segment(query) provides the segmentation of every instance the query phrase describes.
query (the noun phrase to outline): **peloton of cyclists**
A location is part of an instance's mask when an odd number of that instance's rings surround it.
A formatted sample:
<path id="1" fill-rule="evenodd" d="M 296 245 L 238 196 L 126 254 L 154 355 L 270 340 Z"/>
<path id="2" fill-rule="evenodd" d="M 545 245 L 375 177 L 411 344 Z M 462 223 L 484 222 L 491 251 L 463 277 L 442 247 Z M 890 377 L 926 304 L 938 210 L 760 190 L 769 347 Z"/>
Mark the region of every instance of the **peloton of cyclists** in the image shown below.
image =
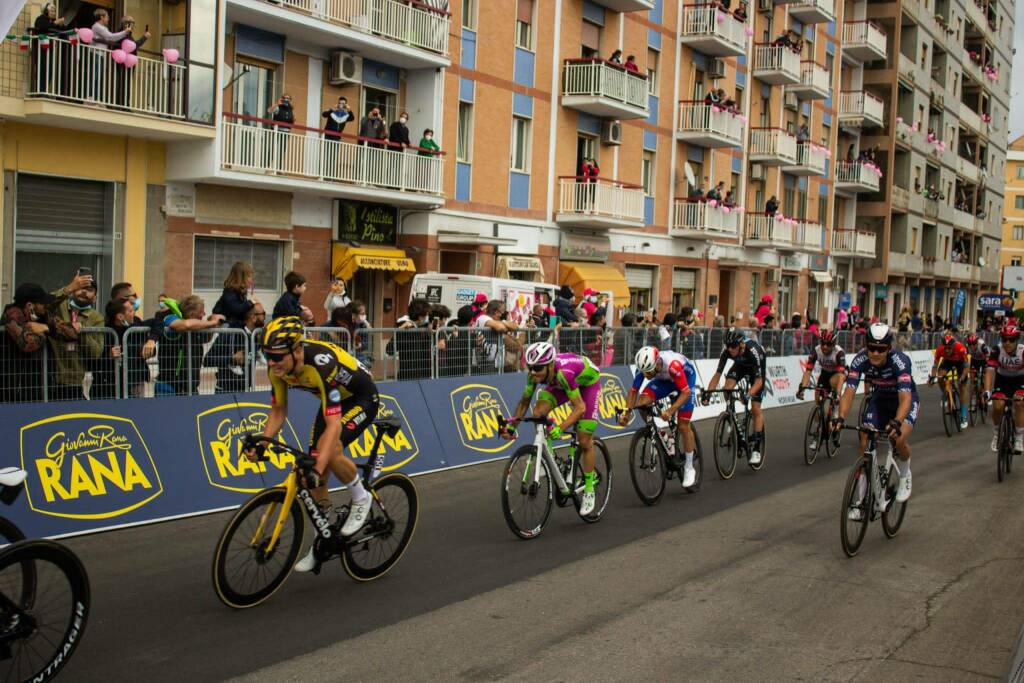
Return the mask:
<path id="1" fill-rule="evenodd" d="M 957 370 L 959 378 L 959 385 L 957 389 L 960 396 L 960 425 L 962 429 L 968 427 L 968 418 L 967 414 L 969 403 L 969 371 L 970 355 L 967 346 L 956 340 L 952 332 L 947 330 L 943 335 L 940 344 L 934 354 L 934 363 L 929 375 L 929 384 L 937 378 L 944 378 L 953 367 Z"/>
<path id="2" fill-rule="evenodd" d="M 811 374 L 816 366 L 820 366 L 821 370 L 817 381 L 816 388 L 826 391 L 833 390 L 838 394 L 841 386 L 845 379 L 846 362 L 844 349 L 837 344 L 834 332 L 826 329 L 820 332 L 818 345 L 813 348 L 807 359 L 804 372 L 796 396 L 802 400 L 804 391 L 810 387 L 809 383 Z M 820 403 L 820 395 L 816 398 Z"/>
<path id="3" fill-rule="evenodd" d="M 655 346 L 647 346 L 640 349 L 635 356 L 636 372 L 632 387 L 627 398 L 626 408 L 620 418 L 620 425 L 625 426 L 629 423 L 633 409 L 670 397 L 674 398 L 673 403 L 660 413 L 661 420 L 669 421 L 674 413 L 678 416 L 677 425 L 682 439 L 685 457 L 682 487 L 690 487 L 694 484 L 696 473 L 693 463 L 696 446 L 696 442 L 691 423 L 694 406 L 693 393 L 697 380 L 697 371 L 693 363 L 682 354 L 674 351 L 659 351 Z M 673 461 L 678 458 L 673 446 L 670 451 Z M 649 380 L 640 392 L 645 380 Z M 671 464 L 676 467 L 677 462 Z"/>
<path id="4" fill-rule="evenodd" d="M 748 461 L 752 466 L 761 463 L 761 446 L 764 430 L 764 419 L 761 405 L 765 392 L 766 366 L 766 355 L 762 346 L 756 341 L 747 337 L 743 332 L 735 328 L 730 328 L 725 334 L 725 346 L 720 357 L 717 368 L 701 398 L 701 403 L 706 406 L 710 400 L 710 393 L 716 389 L 727 361 L 732 360 L 733 364 L 726 375 L 725 389 L 732 389 L 745 377 L 750 385 L 746 396 L 750 401 L 753 425 L 753 430 L 750 436 L 751 450 Z"/>
<path id="5" fill-rule="evenodd" d="M 1013 400 L 1013 415 L 1015 427 L 1014 443 L 1013 447 L 1015 452 L 1020 453 L 1024 450 L 1024 401 L 1014 400 L 1017 394 L 1024 392 L 1024 345 L 1020 344 L 1020 329 L 1013 326 L 1007 326 L 1001 333 L 1001 343 L 997 349 L 992 349 L 989 356 L 984 399 L 992 399 L 992 417 L 994 429 L 990 450 L 997 451 L 999 427 L 1007 400 Z"/>

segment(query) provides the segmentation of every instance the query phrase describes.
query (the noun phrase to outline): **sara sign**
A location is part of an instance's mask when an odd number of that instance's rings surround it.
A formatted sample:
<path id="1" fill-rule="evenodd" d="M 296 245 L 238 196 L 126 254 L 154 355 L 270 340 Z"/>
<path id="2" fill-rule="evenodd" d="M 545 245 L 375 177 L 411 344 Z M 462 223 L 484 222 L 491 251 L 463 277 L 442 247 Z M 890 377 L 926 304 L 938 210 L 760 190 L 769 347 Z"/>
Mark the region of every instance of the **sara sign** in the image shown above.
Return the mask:
<path id="1" fill-rule="evenodd" d="M 998 294 L 984 294 L 979 296 L 978 301 L 978 309 L 984 311 L 1005 311 L 1012 310 L 1013 302 L 1011 297 Z"/>

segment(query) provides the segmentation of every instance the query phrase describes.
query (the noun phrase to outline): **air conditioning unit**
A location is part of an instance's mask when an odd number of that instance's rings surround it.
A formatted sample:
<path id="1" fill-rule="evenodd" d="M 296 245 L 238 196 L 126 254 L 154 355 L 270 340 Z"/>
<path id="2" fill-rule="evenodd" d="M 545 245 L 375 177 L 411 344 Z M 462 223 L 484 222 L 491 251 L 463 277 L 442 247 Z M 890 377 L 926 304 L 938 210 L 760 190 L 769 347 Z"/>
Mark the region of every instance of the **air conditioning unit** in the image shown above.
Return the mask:
<path id="1" fill-rule="evenodd" d="M 763 164 L 755 163 L 751 165 L 750 176 L 752 180 L 759 180 L 763 181 L 765 178 L 765 167 Z"/>
<path id="2" fill-rule="evenodd" d="M 766 282 L 771 283 L 777 283 L 781 282 L 782 276 L 782 268 L 772 268 L 767 271 L 766 276 Z"/>
<path id="3" fill-rule="evenodd" d="M 723 59 L 711 59 L 708 64 L 708 76 L 712 79 L 721 79 L 726 77 L 726 65 Z"/>
<path id="4" fill-rule="evenodd" d="M 362 83 L 362 71 L 363 64 L 362 57 L 351 53 L 343 52 L 333 52 L 331 56 L 331 64 L 329 81 L 331 85 L 336 85 L 348 83 Z"/>
<path id="5" fill-rule="evenodd" d="M 772 13 L 774 9 L 774 0 L 758 0 L 758 10 L 763 13 Z"/>
<path id="6" fill-rule="evenodd" d="M 620 121 L 606 121 L 602 123 L 601 136 L 601 142 L 605 145 L 622 145 L 622 125 Z"/>
<path id="7" fill-rule="evenodd" d="M 799 102 L 796 94 L 794 93 L 786 92 L 784 98 L 784 105 L 787 109 L 796 110 L 799 108 Z"/>

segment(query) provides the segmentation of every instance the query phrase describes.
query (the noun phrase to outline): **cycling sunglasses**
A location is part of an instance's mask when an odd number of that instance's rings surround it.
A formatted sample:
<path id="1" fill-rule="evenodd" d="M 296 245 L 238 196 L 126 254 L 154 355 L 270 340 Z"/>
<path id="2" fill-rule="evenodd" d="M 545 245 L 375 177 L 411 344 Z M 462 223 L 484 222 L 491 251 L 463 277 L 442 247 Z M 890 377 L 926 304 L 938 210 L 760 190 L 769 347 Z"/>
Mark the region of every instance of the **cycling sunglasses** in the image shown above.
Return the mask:
<path id="1" fill-rule="evenodd" d="M 741 343 L 742 342 L 735 342 L 737 343 L 727 344 L 727 348 L 730 349 L 738 349 Z"/>
<path id="2" fill-rule="evenodd" d="M 886 345 L 866 345 L 867 351 L 873 353 L 885 353 L 889 351 L 890 347 Z"/>
<path id="3" fill-rule="evenodd" d="M 289 351 L 274 352 L 264 351 L 263 354 L 265 358 L 268 362 L 280 363 L 287 357 L 292 353 Z"/>
<path id="4" fill-rule="evenodd" d="M 530 373 L 534 373 L 541 372 L 545 371 L 548 366 L 544 364 L 537 365 L 531 365 L 527 366 Z"/>

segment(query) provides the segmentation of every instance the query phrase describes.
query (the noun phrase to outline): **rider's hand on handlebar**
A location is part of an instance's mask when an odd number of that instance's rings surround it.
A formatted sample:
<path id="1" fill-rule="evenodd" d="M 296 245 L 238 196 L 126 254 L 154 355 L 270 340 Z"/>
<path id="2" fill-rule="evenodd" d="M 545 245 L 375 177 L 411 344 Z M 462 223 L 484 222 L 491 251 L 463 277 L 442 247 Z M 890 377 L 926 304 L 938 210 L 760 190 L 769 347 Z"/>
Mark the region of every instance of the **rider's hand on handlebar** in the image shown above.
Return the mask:
<path id="1" fill-rule="evenodd" d="M 899 420 L 893 419 L 887 423 L 886 427 L 886 431 L 887 435 L 892 436 L 899 437 L 901 434 L 901 426 Z"/>
<path id="2" fill-rule="evenodd" d="M 700 402 L 702 406 L 708 406 L 710 402 L 710 394 L 707 392 L 702 392 L 700 398 Z"/>
<path id="3" fill-rule="evenodd" d="M 519 420 L 516 418 L 507 418 L 499 431 L 500 436 L 508 440 L 515 440 L 517 437 L 517 427 Z"/>
<path id="4" fill-rule="evenodd" d="M 620 412 L 618 421 L 620 425 L 624 427 L 628 425 L 632 418 L 632 410 L 624 410 Z"/>
<path id="5" fill-rule="evenodd" d="M 806 387 L 802 385 L 800 385 L 796 393 L 796 395 L 797 399 L 802 400 L 803 400 Z"/>
<path id="6" fill-rule="evenodd" d="M 845 418 L 837 416 L 832 418 L 831 425 L 832 431 L 838 431 L 842 429 L 845 423 Z"/>
<path id="7" fill-rule="evenodd" d="M 933 385 L 937 379 L 935 374 L 934 373 L 930 373 L 927 381 L 928 385 Z"/>
<path id="8" fill-rule="evenodd" d="M 243 452 L 247 460 L 251 462 L 256 462 L 263 458 L 267 444 L 261 441 L 254 444 L 249 448 L 245 449 Z"/>
<path id="9" fill-rule="evenodd" d="M 562 431 L 559 425 L 555 424 L 550 427 L 548 433 L 548 437 L 552 440 L 556 440 L 560 439 L 563 435 Z"/>
<path id="10" fill-rule="evenodd" d="M 660 415 L 661 419 L 666 422 L 671 422 L 673 413 L 672 409 L 665 409 Z"/>

